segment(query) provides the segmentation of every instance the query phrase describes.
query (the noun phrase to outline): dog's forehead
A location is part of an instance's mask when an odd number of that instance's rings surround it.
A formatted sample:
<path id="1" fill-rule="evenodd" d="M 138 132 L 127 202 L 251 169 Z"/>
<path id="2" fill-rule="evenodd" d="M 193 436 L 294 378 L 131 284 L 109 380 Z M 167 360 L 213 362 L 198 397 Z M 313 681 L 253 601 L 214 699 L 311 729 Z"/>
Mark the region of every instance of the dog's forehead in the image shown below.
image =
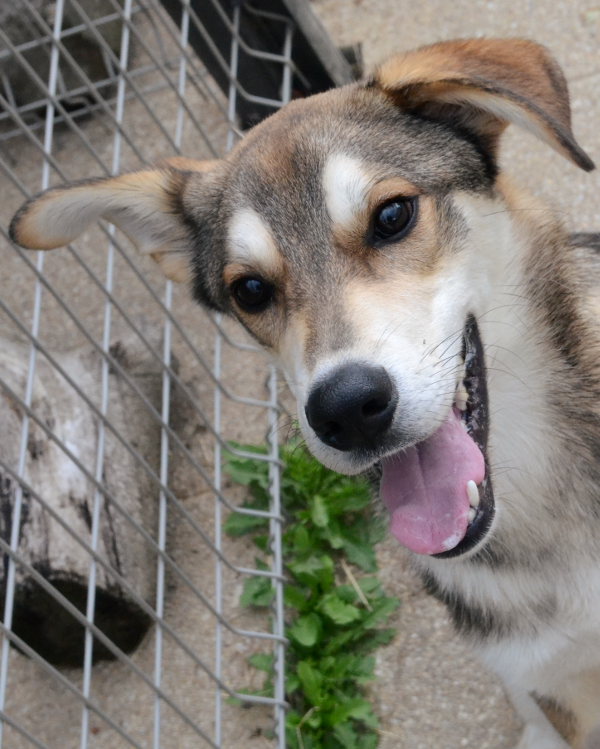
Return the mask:
<path id="1" fill-rule="evenodd" d="M 329 154 L 339 152 L 371 163 L 374 167 L 398 173 L 426 189 L 438 190 L 451 182 L 458 186 L 480 182 L 484 156 L 480 144 L 464 130 L 455 131 L 449 125 L 404 111 L 379 89 L 367 88 L 354 84 L 290 103 L 253 129 L 232 154 L 235 171 L 241 178 L 246 174 L 250 177 L 245 186 L 251 189 L 254 176 L 283 188 L 293 187 L 299 178 L 313 179 L 322 169 Z"/>
<path id="2" fill-rule="evenodd" d="M 230 157 L 229 178 L 224 197 L 224 207 L 230 218 L 241 210 L 251 211 L 262 218 L 269 227 L 279 250 L 291 259 L 299 247 L 306 254 L 308 244 L 314 244 L 313 250 L 325 244 L 330 220 L 344 220 L 369 183 L 396 177 L 403 178 L 423 191 L 433 193 L 447 192 L 451 189 L 482 189 L 487 180 L 480 150 L 475 143 L 445 126 L 403 112 L 383 92 L 356 85 L 352 85 L 291 103 L 252 130 Z"/>

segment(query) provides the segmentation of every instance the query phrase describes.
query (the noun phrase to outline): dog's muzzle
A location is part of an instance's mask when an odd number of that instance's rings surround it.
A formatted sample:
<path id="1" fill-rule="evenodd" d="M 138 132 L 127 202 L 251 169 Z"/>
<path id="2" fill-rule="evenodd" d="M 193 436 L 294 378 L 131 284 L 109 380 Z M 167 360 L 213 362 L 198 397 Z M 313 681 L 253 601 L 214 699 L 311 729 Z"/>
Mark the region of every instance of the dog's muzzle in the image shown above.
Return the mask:
<path id="1" fill-rule="evenodd" d="M 444 419 L 432 432 L 419 442 L 409 443 L 393 424 L 398 402 L 396 387 L 385 369 L 360 362 L 350 362 L 337 367 L 318 380 L 310 392 L 305 410 L 308 423 L 322 443 L 361 461 L 367 467 L 378 468 L 380 476 L 380 497 L 390 513 L 390 530 L 401 544 L 416 553 L 444 558 L 455 557 L 471 551 L 489 534 L 495 514 L 495 506 L 487 454 L 489 411 L 484 350 L 476 319 L 468 314 L 463 333 L 462 366 L 457 367 L 454 400 Z"/>
<path id="2" fill-rule="evenodd" d="M 397 394 L 394 384 L 384 368 L 353 361 L 338 367 L 328 373 L 327 377 L 316 384 L 311 390 L 305 410 L 308 423 L 322 442 L 326 445 L 341 451 L 375 449 L 380 446 L 383 437 L 388 431 L 393 419 L 397 402 Z"/>

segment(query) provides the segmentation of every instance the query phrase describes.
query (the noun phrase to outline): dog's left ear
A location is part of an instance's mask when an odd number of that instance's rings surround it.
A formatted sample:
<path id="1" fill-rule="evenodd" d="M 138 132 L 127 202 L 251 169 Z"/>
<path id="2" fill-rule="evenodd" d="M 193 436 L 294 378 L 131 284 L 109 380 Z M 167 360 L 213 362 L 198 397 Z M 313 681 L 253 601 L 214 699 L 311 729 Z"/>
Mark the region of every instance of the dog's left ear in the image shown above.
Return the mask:
<path id="1" fill-rule="evenodd" d="M 517 39 L 472 39 L 438 43 L 391 59 L 379 67 L 370 85 L 378 86 L 393 97 L 402 108 L 438 120 L 452 122 L 478 133 L 486 147 L 495 155 L 500 134 L 509 122 L 517 124 L 533 133 L 585 171 L 594 169 L 594 163 L 576 142 L 571 129 L 571 116 L 567 85 L 560 66 L 543 46 L 527 40 Z"/>
<path id="2" fill-rule="evenodd" d="M 192 260 L 190 252 L 190 240 L 184 214 L 185 192 L 193 192 L 201 200 L 204 184 L 218 167 L 219 161 L 197 161 L 181 157 L 174 157 L 163 161 L 153 168 L 112 177 L 85 180 L 50 189 L 30 199 L 15 215 L 10 226 L 11 239 L 26 248 L 48 250 L 69 244 L 95 221 L 102 218 L 118 226 L 136 246 L 139 251 L 152 257 L 167 277 L 178 282 L 190 281 L 192 277 Z"/>

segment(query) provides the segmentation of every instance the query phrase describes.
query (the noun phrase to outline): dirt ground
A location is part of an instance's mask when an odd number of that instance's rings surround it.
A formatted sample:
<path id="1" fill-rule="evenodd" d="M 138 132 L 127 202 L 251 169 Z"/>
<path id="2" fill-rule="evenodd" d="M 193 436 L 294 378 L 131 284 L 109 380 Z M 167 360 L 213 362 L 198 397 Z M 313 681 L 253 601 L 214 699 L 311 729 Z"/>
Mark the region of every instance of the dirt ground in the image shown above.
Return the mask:
<path id="1" fill-rule="evenodd" d="M 409 571 L 401 550 L 392 538 L 378 550 L 382 574 L 388 593 L 400 596 L 402 603 L 394 623 L 399 635 L 378 657 L 378 678 L 371 691 L 381 718 L 381 749 L 509 749 L 517 743 L 520 726 L 497 681 L 480 666 L 453 633 L 442 607 L 426 595 Z M 570 85 L 576 137 L 595 161 L 600 164 L 600 100 L 597 93 L 600 82 L 600 7 L 595 0 L 544 1 L 422 0 L 316 0 L 312 4 L 338 45 L 361 42 L 367 68 L 394 53 L 437 40 L 473 36 L 526 36 L 547 44 L 563 65 Z M 511 131 L 505 136 L 501 162 L 530 189 L 552 202 L 574 230 L 592 230 L 600 227 L 597 199 L 600 183 L 597 174 L 585 175 L 528 135 Z M 81 701 L 25 656 L 12 652 L 7 713 L 50 749 L 73 749 L 79 746 Z M 92 696 L 120 727 L 144 747 L 152 747 L 153 694 L 125 663 L 100 663 L 94 670 Z M 215 688 L 200 666 L 167 637 L 163 662 L 163 688 L 209 735 L 213 729 Z M 208 668 L 214 668 L 214 617 L 190 587 L 173 574 L 168 577 L 166 619 Z M 207 599 L 214 602 L 214 554 L 189 523 L 174 511 L 169 518 L 168 553 Z M 79 270 L 52 256 L 47 265 L 48 276 L 92 331 L 101 332 L 102 294 L 89 291 Z M 174 453 L 170 483 L 189 514 L 212 539 L 215 534 L 214 504 L 209 489 L 187 462 Z M 265 737 L 271 714 L 256 707 L 246 711 L 224 704 L 224 749 L 266 749 L 274 744 Z M 32 275 L 7 247 L 2 246 L 2 296 L 25 322 L 30 318 Z M 225 384 L 245 396 L 265 397 L 265 363 L 259 355 L 244 358 L 234 351 L 225 351 Z M 190 451 L 206 466 L 211 464 L 214 442 L 183 400 L 174 398 L 174 421 Z M 224 437 L 244 441 L 261 441 L 267 428 L 264 414 L 229 403 L 224 412 Z M 223 679 L 238 688 L 253 678 L 244 661 L 257 645 L 228 631 L 224 633 Z M 177 334 L 173 345 L 182 381 L 192 389 L 200 406 L 210 412 L 213 403 L 210 382 Z M 136 319 L 159 320 L 154 302 L 123 266 L 114 292 Z M 174 302 L 178 318 L 208 362 L 212 355 L 211 327 L 181 291 Z M 67 349 L 80 344 L 79 335 L 55 303 L 48 301 L 41 332 L 47 345 Z M 164 708 L 163 749 L 189 749 L 206 744 L 170 709 Z M 235 627 L 265 627 L 265 623 L 236 608 L 243 576 L 225 569 L 225 613 Z M 6 157 L 30 189 L 38 189 L 40 160 L 34 150 L 22 138 Z M 96 173 L 85 150 L 61 133 L 55 147 L 71 178 Z M 129 745 L 102 721 L 93 719 L 89 745 L 93 749 L 118 749 Z M 3 226 L 21 201 L 18 191 L 6 180 L 0 182 L 0 216 Z M 151 630 L 132 659 L 144 673 L 151 675 L 154 667 L 154 634 Z M 225 555 L 240 565 L 252 565 L 253 549 L 244 542 L 225 540 Z M 106 158 L 110 154 L 111 138 L 97 121 L 87 122 L 84 131 Z M 128 107 L 129 122 L 140 138 L 153 141 L 144 110 L 133 102 Z M 92 232 L 80 246 L 84 256 L 101 275 L 104 267 L 96 252 L 101 236 Z M 175 127 L 172 105 L 157 94 L 153 100 L 167 127 Z M 203 100 L 190 95 L 190 102 L 219 130 L 219 120 Z M 8 728 L 4 745 L 9 749 L 19 749 L 32 744 Z M 159 277 L 150 262 L 142 265 L 156 293 L 163 294 Z M 64 673 L 74 685 L 81 687 L 81 670 L 73 669 Z M 205 156 L 194 143 L 184 142 L 186 156 Z M 168 155 L 166 147 L 157 143 L 151 154 L 157 158 Z M 117 316 L 114 335 L 128 327 Z M 125 151 L 124 166 L 136 166 L 135 160 Z M 15 333 L 9 320 L 0 320 L 2 328 Z"/>

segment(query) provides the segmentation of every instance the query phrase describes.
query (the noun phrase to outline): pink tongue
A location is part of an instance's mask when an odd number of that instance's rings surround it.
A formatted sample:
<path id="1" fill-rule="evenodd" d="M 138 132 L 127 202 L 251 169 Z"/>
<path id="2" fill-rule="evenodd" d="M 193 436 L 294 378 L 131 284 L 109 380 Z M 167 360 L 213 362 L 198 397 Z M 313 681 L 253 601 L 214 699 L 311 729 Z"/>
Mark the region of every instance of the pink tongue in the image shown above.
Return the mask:
<path id="1" fill-rule="evenodd" d="M 480 484 L 485 476 L 485 463 L 481 451 L 462 425 L 459 413 L 453 408 L 448 419 L 431 437 L 415 446 L 391 456 L 383 461 L 383 473 L 381 483 L 381 496 L 391 515 L 391 532 L 400 543 L 416 553 L 425 554 L 435 554 L 452 549 L 461 541 L 467 531 L 469 506 L 466 484 L 470 479 Z"/>

